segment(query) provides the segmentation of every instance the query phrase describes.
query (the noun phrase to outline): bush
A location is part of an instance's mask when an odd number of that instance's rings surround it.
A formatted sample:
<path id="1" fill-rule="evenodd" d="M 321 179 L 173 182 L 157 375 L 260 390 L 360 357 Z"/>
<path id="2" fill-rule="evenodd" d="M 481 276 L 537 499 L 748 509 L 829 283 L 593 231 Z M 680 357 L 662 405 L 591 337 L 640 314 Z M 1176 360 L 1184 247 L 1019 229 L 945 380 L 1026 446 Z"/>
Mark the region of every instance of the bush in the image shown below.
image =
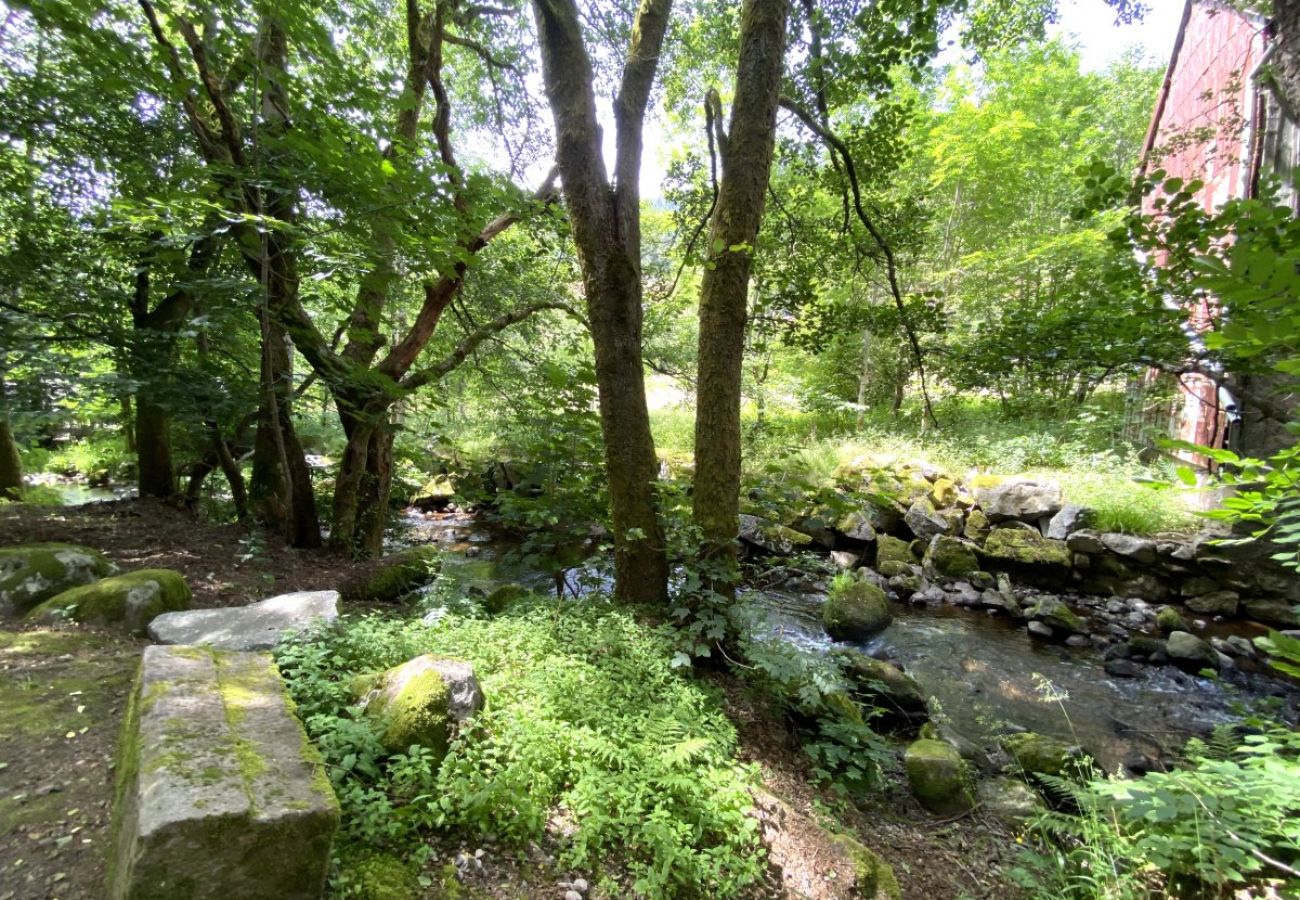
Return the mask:
<path id="1" fill-rule="evenodd" d="M 1032 855 L 1029 881 L 1043 892 L 1072 897 L 1143 897 L 1158 888 L 1167 896 L 1192 896 L 1222 892 L 1235 885 L 1282 882 L 1284 896 L 1300 887 L 1296 871 L 1300 854 L 1300 735 L 1282 725 L 1251 725 L 1247 734 L 1222 726 L 1208 742 L 1194 739 L 1186 746 L 1184 766 L 1167 772 L 1152 772 L 1137 780 L 1097 779 L 1077 788 L 1057 779 L 1053 786 L 1069 793 L 1083 814 L 1077 817 L 1049 813 L 1034 829 L 1048 851 Z"/>
<path id="2" fill-rule="evenodd" d="M 348 620 L 324 636 L 286 645 L 278 656 L 309 732 L 327 759 L 343 810 L 342 844 L 413 848 L 431 828 L 492 834 L 517 846 L 539 838 L 554 818 L 571 820 L 574 830 L 560 857 L 566 866 L 590 870 L 608 858 L 625 863 L 638 894 L 657 898 L 703 887 L 720 896 L 733 896 L 760 879 L 764 871 L 748 790 L 756 775 L 733 760 L 736 736 L 716 697 L 671 667 L 672 641 L 666 630 L 649 628 L 594 600 L 561 612 L 543 606 L 486 621 L 449 614 L 433 625 L 374 617 Z M 488 708 L 454 738 L 441 767 L 416 746 L 410 753 L 387 757 L 366 723 L 354 717 L 347 685 L 355 675 L 384 669 L 424 653 L 460 656 L 476 665 Z"/>

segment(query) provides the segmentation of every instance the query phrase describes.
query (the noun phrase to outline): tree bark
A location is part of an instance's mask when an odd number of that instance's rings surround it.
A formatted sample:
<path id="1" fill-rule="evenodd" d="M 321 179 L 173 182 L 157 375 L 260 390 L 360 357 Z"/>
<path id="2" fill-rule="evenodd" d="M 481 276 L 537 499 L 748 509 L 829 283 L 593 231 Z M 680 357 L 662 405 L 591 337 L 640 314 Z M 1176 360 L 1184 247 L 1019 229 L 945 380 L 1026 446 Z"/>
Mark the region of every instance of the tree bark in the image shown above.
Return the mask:
<path id="1" fill-rule="evenodd" d="M 619 90 L 614 102 L 616 133 L 615 181 L 611 185 L 604 163 L 593 86 L 594 74 L 583 36 L 580 16 L 574 0 L 532 0 L 542 55 L 543 76 L 557 134 L 557 162 L 583 277 L 589 325 L 593 341 L 615 547 L 615 596 L 628 603 L 664 603 L 667 598 L 668 565 L 655 488 L 658 466 L 646 402 L 642 353 L 642 304 L 639 185 L 643 121 L 671 7 L 671 0 L 643 0 L 638 12 Z"/>
<path id="2" fill-rule="evenodd" d="M 716 562 L 723 574 L 714 582 L 714 591 L 734 595 L 741 463 L 741 386 L 749 285 L 772 159 L 788 9 L 788 0 L 746 0 L 743 10 L 735 96 L 729 132 L 721 141 L 722 179 L 710 235 L 709 263 L 703 275 L 700 300 L 693 515 L 702 537 L 701 557 Z"/>
<path id="3" fill-rule="evenodd" d="M 0 373 L 0 498 L 15 500 L 20 499 L 23 486 L 23 477 L 21 456 L 13 433 L 11 417 L 7 397 L 7 386 L 4 381 L 4 377 Z"/>

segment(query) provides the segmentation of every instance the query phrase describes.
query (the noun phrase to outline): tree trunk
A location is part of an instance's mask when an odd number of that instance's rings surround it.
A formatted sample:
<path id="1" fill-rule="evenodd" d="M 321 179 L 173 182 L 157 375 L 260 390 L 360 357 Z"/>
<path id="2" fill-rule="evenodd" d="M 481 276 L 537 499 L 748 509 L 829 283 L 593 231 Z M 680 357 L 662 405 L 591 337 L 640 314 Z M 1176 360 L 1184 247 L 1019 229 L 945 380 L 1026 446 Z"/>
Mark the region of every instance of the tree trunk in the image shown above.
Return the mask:
<path id="1" fill-rule="evenodd" d="M 137 452 L 138 486 L 141 495 L 162 498 L 170 498 L 176 493 L 176 484 L 171 452 L 170 431 L 170 417 L 163 408 L 142 394 L 137 397 L 136 404 L 135 439 Z"/>
<path id="2" fill-rule="evenodd" d="M 253 471 L 248 493 L 253 513 L 266 526 L 280 531 L 291 546 L 302 548 L 319 547 L 321 543 L 319 523 L 310 476 L 303 449 L 297 437 L 292 415 L 292 376 L 290 349 L 282 329 L 268 321 L 265 333 L 262 372 L 263 388 L 254 447 Z"/>
<path id="3" fill-rule="evenodd" d="M 0 381 L 0 498 L 15 500 L 20 499 L 23 486 L 23 477 L 21 456 L 13 432 L 9 409 L 4 397 L 5 385 Z"/>
<path id="4" fill-rule="evenodd" d="M 644 116 L 668 20 L 672 0 L 644 0 L 638 11 L 621 83 L 614 105 L 616 132 L 615 180 L 611 186 L 603 160 L 601 130 L 597 122 L 592 66 L 582 35 L 581 19 L 574 0 L 534 0 L 544 79 L 557 133 L 557 160 L 582 273 L 595 359 L 615 546 L 615 598 L 627 603 L 661 603 L 667 600 L 668 563 L 655 490 L 657 462 L 646 403 L 642 354 L 642 290 L 640 264 L 639 180 Z"/>
<path id="5" fill-rule="evenodd" d="M 735 97 L 729 134 L 721 135 L 722 180 L 710 233 L 711 261 L 704 273 L 701 287 L 693 505 L 694 519 L 702 534 L 702 558 L 715 560 L 726 573 L 714 587 L 725 594 L 734 594 L 741 459 L 740 397 L 749 282 L 771 164 L 788 10 L 787 0 L 746 0 L 743 11 Z M 709 102 L 717 104 L 715 93 Z"/>

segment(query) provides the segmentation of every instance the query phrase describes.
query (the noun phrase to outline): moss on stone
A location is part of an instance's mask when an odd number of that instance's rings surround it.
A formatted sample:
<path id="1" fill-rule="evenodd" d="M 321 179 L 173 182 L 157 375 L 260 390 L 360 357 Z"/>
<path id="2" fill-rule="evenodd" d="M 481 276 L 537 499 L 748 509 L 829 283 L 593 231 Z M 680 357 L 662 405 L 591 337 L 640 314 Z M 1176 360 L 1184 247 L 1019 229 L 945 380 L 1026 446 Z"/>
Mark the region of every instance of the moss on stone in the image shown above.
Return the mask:
<path id="1" fill-rule="evenodd" d="M 1187 631 L 1189 627 L 1176 609 L 1167 605 L 1158 611 L 1155 620 L 1156 626 L 1160 633 L 1167 635 L 1175 631 Z"/>
<path id="2" fill-rule="evenodd" d="M 0 615 L 21 615 L 67 589 L 91 583 L 116 571 L 116 567 L 96 550 L 78 545 L 62 543 L 37 543 L 0 548 Z"/>
<path id="3" fill-rule="evenodd" d="M 375 723 L 381 744 L 391 753 L 405 752 L 414 743 L 433 751 L 439 758 L 445 754 L 448 745 L 450 717 L 448 704 L 449 694 L 446 683 L 436 670 L 425 670 L 414 675 L 395 693 L 380 687 L 366 706 L 366 713 Z"/>
<path id="4" fill-rule="evenodd" d="M 396 603 L 419 587 L 432 582 L 441 569 L 441 552 L 436 545 L 423 545 L 392 554 L 379 560 L 374 566 L 361 573 L 346 580 L 340 588 L 340 599 L 345 603 Z"/>
<path id="5" fill-rule="evenodd" d="M 913 715 L 926 712 L 927 704 L 926 695 L 914 679 L 893 665 L 869 656 L 861 651 L 845 648 L 838 655 L 844 665 L 844 673 L 859 694 L 873 698 L 873 704 L 887 711 Z"/>
<path id="6" fill-rule="evenodd" d="M 940 508 L 951 506 L 957 502 L 959 492 L 956 484 L 952 479 L 945 477 L 940 477 L 932 485 L 929 496 L 935 507 Z"/>
<path id="7" fill-rule="evenodd" d="M 936 535 L 931 541 L 925 554 L 924 565 L 926 573 L 932 577 L 963 578 L 968 577 L 980 569 L 974 546 L 958 538 L 945 535 Z"/>
<path id="8" fill-rule="evenodd" d="M 1029 732 L 1003 736 L 1000 743 L 1023 773 L 1033 775 L 1065 776 L 1080 773 L 1089 767 L 1090 761 L 1080 748 L 1068 745 L 1061 741 L 1047 736 Z"/>
<path id="9" fill-rule="evenodd" d="M 831 842 L 848 860 L 852 868 L 854 894 L 867 900 L 901 900 L 901 890 L 891 866 L 877 854 L 855 839 L 845 834 L 836 834 L 831 837 Z"/>
<path id="10" fill-rule="evenodd" d="M 528 589 L 522 585 L 513 582 L 498 586 L 487 595 L 483 603 L 485 610 L 492 615 L 497 615 L 503 612 L 511 606 L 528 595 Z"/>
<path id="11" fill-rule="evenodd" d="M 877 539 L 877 566 L 892 561 L 905 564 L 910 564 L 916 561 L 907 542 L 890 535 L 880 534 Z"/>
<path id="12" fill-rule="evenodd" d="M 982 510 L 977 508 L 969 510 L 964 525 L 963 534 L 967 539 L 978 543 L 983 542 L 989 533 L 991 524 Z"/>
<path id="13" fill-rule="evenodd" d="M 1071 564 L 1071 555 L 1065 542 L 1046 538 L 1035 531 L 1018 528 L 998 528 L 989 533 L 983 548 L 986 555 L 996 560 L 1023 566 L 1055 566 L 1069 568 Z"/>
<path id="14" fill-rule="evenodd" d="M 893 619 L 888 599 L 883 590 L 873 583 L 862 580 L 853 580 L 852 582 L 833 585 L 823 609 L 823 624 L 830 636 L 839 640 L 861 640 L 884 629 Z"/>
<path id="15" fill-rule="evenodd" d="M 68 620 L 97 625 L 123 625 L 131 634 L 144 635 L 151 620 L 161 613 L 189 609 L 192 593 L 180 572 L 166 569 L 144 569 L 105 578 L 95 583 L 77 587 L 64 591 L 42 603 L 27 614 L 28 621 L 47 623 Z"/>
<path id="16" fill-rule="evenodd" d="M 904 764 L 912 791 L 922 806 L 932 813 L 947 816 L 969 811 L 974 805 L 971 776 L 967 765 L 956 748 L 945 742 L 921 738 L 909 745 L 904 754 Z"/>

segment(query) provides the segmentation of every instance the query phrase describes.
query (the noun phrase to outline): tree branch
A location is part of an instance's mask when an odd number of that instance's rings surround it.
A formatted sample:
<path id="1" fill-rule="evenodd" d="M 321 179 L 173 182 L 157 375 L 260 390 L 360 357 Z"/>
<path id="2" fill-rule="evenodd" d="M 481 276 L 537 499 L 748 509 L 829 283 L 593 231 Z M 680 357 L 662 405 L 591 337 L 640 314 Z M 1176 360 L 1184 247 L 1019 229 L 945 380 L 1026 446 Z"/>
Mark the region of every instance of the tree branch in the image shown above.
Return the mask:
<path id="1" fill-rule="evenodd" d="M 907 315 L 902 293 L 898 278 L 896 261 L 892 248 L 864 208 L 856 166 L 847 145 L 828 128 L 824 126 L 806 109 L 790 97 L 782 96 L 779 104 L 792 113 L 815 135 L 828 145 L 833 155 L 838 153 L 848 177 L 852 195 L 854 210 L 859 220 L 871 237 L 885 260 L 888 284 L 903 327 L 909 340 L 920 377 L 925 411 L 931 423 L 938 428 L 929 394 L 923 356 L 918 337 Z"/>

